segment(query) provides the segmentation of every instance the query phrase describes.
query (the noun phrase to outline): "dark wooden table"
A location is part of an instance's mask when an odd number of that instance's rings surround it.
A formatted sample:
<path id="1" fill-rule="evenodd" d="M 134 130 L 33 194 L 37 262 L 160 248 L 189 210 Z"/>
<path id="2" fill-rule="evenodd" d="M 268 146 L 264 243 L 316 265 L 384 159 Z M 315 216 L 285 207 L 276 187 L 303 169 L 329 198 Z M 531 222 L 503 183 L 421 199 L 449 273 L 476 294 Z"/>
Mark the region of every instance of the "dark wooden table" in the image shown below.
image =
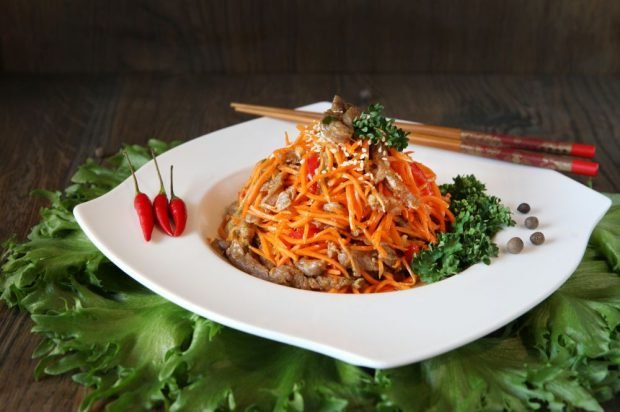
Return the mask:
<path id="1" fill-rule="evenodd" d="M 245 116 L 234 113 L 227 107 L 230 100 L 291 107 L 328 99 L 336 92 L 353 101 L 371 95 L 370 100 L 384 103 L 389 115 L 431 123 L 518 134 L 529 134 L 597 144 L 601 173 L 591 184 L 599 191 L 620 192 L 620 77 L 478 76 L 316 75 L 189 76 L 143 75 L 98 77 L 73 75 L 55 76 L 5 76 L 0 78 L 0 189 L 3 217 L 0 221 L 0 242 L 12 236 L 22 240 L 38 219 L 38 210 L 44 203 L 28 195 L 33 188 L 61 189 L 66 186 L 76 167 L 100 148 L 106 153 L 116 152 L 122 143 L 144 143 L 150 138 L 187 140 L 217 129 L 246 120 Z M 40 339 L 29 332 L 32 324 L 25 314 L 0 304 L 0 409 L 8 411 L 63 411 L 76 410 L 87 390 L 72 382 L 70 376 L 48 377 L 35 383 L 33 372 L 36 362 L 30 356 Z M 619 398 L 606 405 L 606 411 L 620 410 Z"/>

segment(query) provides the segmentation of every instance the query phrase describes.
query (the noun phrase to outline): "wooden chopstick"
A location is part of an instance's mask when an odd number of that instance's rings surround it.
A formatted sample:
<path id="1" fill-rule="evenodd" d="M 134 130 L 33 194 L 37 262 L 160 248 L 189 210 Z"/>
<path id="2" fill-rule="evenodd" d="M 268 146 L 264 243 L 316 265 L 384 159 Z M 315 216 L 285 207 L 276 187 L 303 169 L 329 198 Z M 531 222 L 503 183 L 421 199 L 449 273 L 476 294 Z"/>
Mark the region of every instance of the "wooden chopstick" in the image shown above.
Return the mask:
<path id="1" fill-rule="evenodd" d="M 273 107 L 263 106 L 232 102 L 231 107 L 237 111 L 242 113 L 251 114 L 269 117 L 276 117 L 283 120 L 296 121 L 302 123 L 309 123 L 313 121 L 319 120 L 323 117 L 323 113 Z"/>
<path id="2" fill-rule="evenodd" d="M 599 167 L 598 163 L 561 156 L 555 156 L 546 153 L 552 153 L 586 157 L 594 157 L 595 147 L 590 145 L 546 141 L 542 139 L 527 138 L 491 133 L 470 131 L 447 127 L 417 124 L 397 121 L 396 125 L 409 133 L 408 138 L 411 143 L 447 150 L 465 153 L 517 163 L 547 168 L 589 176 L 597 176 Z M 309 123 L 322 119 L 322 113 L 238 103 L 232 102 L 231 106 L 238 112 L 275 118 L 302 123 Z"/>
<path id="3" fill-rule="evenodd" d="M 531 137 L 521 137 L 497 133 L 476 131 L 447 127 L 396 121 L 396 125 L 406 131 L 414 133 L 420 133 L 425 135 L 449 138 L 466 144 L 529 150 L 588 158 L 593 158 L 597 149 L 592 145 L 567 142 L 557 142 Z M 322 115 L 320 113 L 239 103 L 231 103 L 232 107 L 237 111 L 250 114 L 265 115 L 269 113 L 278 113 L 280 118 L 293 121 L 304 121 L 320 119 Z"/>

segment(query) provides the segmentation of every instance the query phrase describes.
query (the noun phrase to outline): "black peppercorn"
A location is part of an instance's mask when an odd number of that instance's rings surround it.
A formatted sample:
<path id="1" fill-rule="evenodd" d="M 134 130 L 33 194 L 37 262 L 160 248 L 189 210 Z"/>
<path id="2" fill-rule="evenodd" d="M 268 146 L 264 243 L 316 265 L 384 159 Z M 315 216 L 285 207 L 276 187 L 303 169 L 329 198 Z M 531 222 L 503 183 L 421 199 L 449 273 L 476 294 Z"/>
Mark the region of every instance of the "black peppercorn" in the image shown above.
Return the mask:
<path id="1" fill-rule="evenodd" d="M 521 203 L 517 208 L 518 211 L 524 214 L 528 213 L 530 210 L 531 209 L 529 204 L 527 203 Z"/>
<path id="2" fill-rule="evenodd" d="M 517 254 L 519 253 L 523 250 L 524 244 L 524 243 L 521 238 L 517 237 L 514 237 L 509 240 L 507 244 L 507 251 L 513 254 Z"/>
<path id="3" fill-rule="evenodd" d="M 524 222 L 525 227 L 529 229 L 535 229 L 538 227 L 539 223 L 537 217 L 531 216 L 529 217 L 527 217 Z"/>
<path id="4" fill-rule="evenodd" d="M 545 239 L 545 237 L 543 233 L 541 232 L 534 232 L 530 237 L 530 241 L 535 245 L 540 245 L 544 243 Z"/>

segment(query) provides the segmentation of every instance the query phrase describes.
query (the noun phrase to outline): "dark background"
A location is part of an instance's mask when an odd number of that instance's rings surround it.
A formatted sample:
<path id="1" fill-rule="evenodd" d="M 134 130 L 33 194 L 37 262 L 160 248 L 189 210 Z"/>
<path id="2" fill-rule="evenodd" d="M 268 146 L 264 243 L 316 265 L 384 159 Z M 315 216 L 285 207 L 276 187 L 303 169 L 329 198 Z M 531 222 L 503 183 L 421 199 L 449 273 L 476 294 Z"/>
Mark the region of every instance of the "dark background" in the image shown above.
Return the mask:
<path id="1" fill-rule="evenodd" d="M 619 73 L 620 65 L 620 3 L 616 0 L 472 0 L 468 1 L 432 0 L 355 1 L 351 0 L 285 1 L 234 0 L 230 1 L 100 0 L 3 0 L 0 15 L 0 70 L 12 73 L 126 73 L 131 72 L 248 74 L 267 73 L 380 73 L 605 74 Z"/>
<path id="2" fill-rule="evenodd" d="M 389 115 L 434 124 L 597 144 L 601 174 L 590 182 L 596 190 L 620 193 L 620 0 L 557 0 L 281 1 L 47 0 L 0 0 L 0 191 L 3 213 L 0 223 L 0 242 L 12 236 L 22 240 L 38 219 L 38 210 L 45 203 L 29 195 L 33 188 L 60 190 L 67 185 L 77 166 L 96 154 L 116 153 L 123 143 L 144 143 L 150 138 L 187 140 L 249 118 L 231 111 L 228 102 L 235 101 L 293 107 L 331 98 L 336 92 L 353 101 L 382 101 Z M 35 383 L 32 372 L 36 363 L 30 356 L 40 340 L 30 332 L 32 324 L 28 316 L 0 304 L 0 410 L 39 411 L 75 410 L 88 391 L 71 381 L 71 376 L 49 377 Z M 606 404 L 606 411 L 619 410 L 620 400 Z"/>

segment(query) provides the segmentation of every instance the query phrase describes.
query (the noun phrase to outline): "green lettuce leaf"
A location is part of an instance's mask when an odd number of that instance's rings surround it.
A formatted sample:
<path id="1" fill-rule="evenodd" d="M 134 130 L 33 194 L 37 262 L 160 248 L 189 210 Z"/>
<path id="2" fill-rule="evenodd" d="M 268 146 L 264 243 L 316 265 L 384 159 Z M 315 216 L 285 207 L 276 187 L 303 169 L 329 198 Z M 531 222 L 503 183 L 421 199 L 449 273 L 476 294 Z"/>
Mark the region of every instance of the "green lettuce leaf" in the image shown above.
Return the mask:
<path id="1" fill-rule="evenodd" d="M 517 338 L 507 339 L 484 339 L 424 362 L 400 368 L 380 372 L 379 377 L 387 387 L 384 392 L 382 407 L 396 406 L 413 411 L 436 411 L 507 410 L 524 410 L 540 407 L 533 399 L 540 397 L 536 390 L 528 388 L 526 366 L 533 361 Z M 411 396 L 412 392 L 417 393 L 418 397 Z"/>
<path id="2" fill-rule="evenodd" d="M 611 207 L 606 216 L 597 226 L 593 232 L 590 241 L 592 245 L 606 257 L 614 271 L 620 272 L 620 204 L 616 204 Z"/>
<path id="3" fill-rule="evenodd" d="M 357 409 L 368 402 L 364 393 L 371 381 L 370 377 L 359 368 L 315 353 L 242 333 L 231 329 L 220 327 L 214 330 L 211 322 L 203 320 L 197 326 L 192 344 L 187 350 L 172 357 L 159 377 L 166 379 L 182 370 L 184 379 L 192 383 L 179 390 L 178 397 L 170 410 L 217 410 L 234 406 L 242 410 L 248 409 L 285 411 L 292 410 L 324 410 L 337 411 L 353 407 Z"/>
<path id="4" fill-rule="evenodd" d="M 117 294 L 109 298 L 104 297 L 75 282 L 73 282 L 76 299 L 74 306 L 58 313 L 32 315 L 35 324 L 33 331 L 43 334 L 47 340 L 36 354 L 42 358 L 37 369 L 38 376 L 43 372 L 53 375 L 75 371 L 74 378 L 77 382 L 96 388 L 83 400 L 82 409 L 86 409 L 96 401 L 102 399 L 115 399 L 108 404 L 108 410 L 126 410 L 132 408 L 148 410 L 159 404 L 168 405 L 166 393 L 170 381 L 157 378 L 169 352 L 180 349 L 191 337 L 194 326 L 191 317 L 186 311 L 158 296 L 149 292 L 125 294 Z"/>
<path id="5" fill-rule="evenodd" d="M 620 322 L 620 269 L 617 265 L 618 245 L 614 243 L 620 235 L 620 214 L 614 205 L 601 221 L 593 233 L 591 239 L 591 246 L 586 251 L 584 258 L 575 272 L 561 288 L 525 316 L 522 332 L 525 341 L 532 347 L 537 349 L 544 360 L 574 373 L 581 385 L 599 400 L 607 400 L 620 390 L 620 384 L 618 368 L 618 328 Z M 612 241 L 608 244 L 608 238 L 600 236 L 601 231 L 610 234 Z"/>
<path id="6" fill-rule="evenodd" d="M 561 412 L 567 404 L 591 411 L 602 410 L 595 398 L 575 378 L 576 374 L 551 364 L 543 362 L 527 349 L 518 337 L 489 338 L 480 340 L 445 354 L 423 362 L 401 368 L 379 372 L 379 377 L 385 386 L 381 408 L 396 406 L 409 411 L 506 411 L 525 411 L 545 408 Z"/>

